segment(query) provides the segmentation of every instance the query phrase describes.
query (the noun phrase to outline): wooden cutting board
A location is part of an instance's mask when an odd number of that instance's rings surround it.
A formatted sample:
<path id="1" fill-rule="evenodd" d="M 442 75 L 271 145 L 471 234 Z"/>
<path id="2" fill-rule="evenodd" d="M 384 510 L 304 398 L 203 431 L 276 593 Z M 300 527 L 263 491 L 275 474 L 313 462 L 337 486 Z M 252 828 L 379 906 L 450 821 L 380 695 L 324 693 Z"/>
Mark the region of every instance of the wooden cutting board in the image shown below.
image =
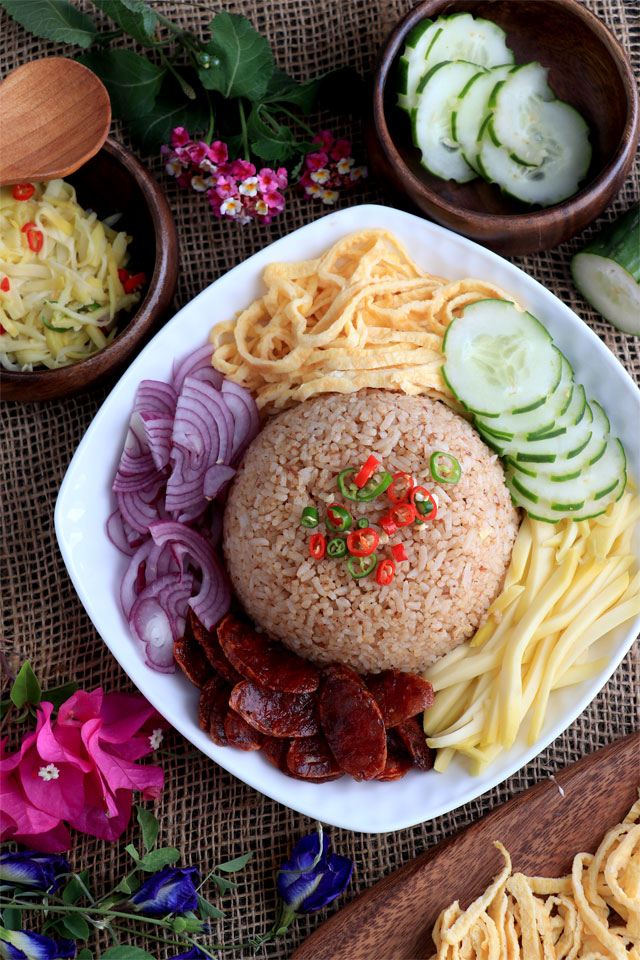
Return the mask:
<path id="1" fill-rule="evenodd" d="M 430 933 L 441 909 L 458 898 L 464 908 L 485 890 L 504 863 L 491 841 L 500 840 L 511 854 L 514 871 L 557 877 L 569 873 L 574 854 L 580 851 L 594 852 L 606 830 L 620 821 L 635 801 L 640 780 L 640 731 L 585 757 L 556 774 L 554 779 L 543 780 L 378 882 L 328 920 L 295 951 L 290 960 L 419 960 L 430 957 L 434 951 Z"/>

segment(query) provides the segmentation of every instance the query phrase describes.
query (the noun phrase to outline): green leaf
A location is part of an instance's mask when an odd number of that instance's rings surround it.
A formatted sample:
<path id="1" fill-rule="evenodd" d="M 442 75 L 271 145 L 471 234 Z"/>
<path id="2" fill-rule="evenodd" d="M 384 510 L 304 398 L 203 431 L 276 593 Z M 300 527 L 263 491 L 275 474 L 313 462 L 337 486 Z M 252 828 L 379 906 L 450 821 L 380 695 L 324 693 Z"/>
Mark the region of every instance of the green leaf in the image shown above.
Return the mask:
<path id="1" fill-rule="evenodd" d="M 97 33 L 97 28 L 91 17 L 82 13 L 65 0 L 0 0 L 0 4 L 7 12 L 12 17 L 26 29 L 38 37 L 61 43 L 69 43 L 85 48 L 90 45 Z"/>
<path id="2" fill-rule="evenodd" d="M 75 960 L 93 960 L 93 955 L 91 951 L 87 948 L 82 948 L 78 953 Z"/>
<path id="3" fill-rule="evenodd" d="M 139 865 L 140 858 L 138 853 L 136 849 L 133 844 L 129 844 L 125 847 L 125 851 L 132 857 L 135 862 Z"/>
<path id="4" fill-rule="evenodd" d="M 84 896 L 86 896 L 85 890 L 88 886 L 89 870 L 86 869 L 79 874 L 72 877 L 63 889 L 61 895 L 64 902 L 70 904 L 74 904 Z"/>
<path id="5" fill-rule="evenodd" d="M 289 76 L 283 71 L 276 68 L 271 75 L 266 91 L 262 99 L 262 103 L 288 103 L 299 107 L 303 113 L 309 113 L 313 108 L 321 83 L 320 77 L 299 83 Z"/>
<path id="6" fill-rule="evenodd" d="M 169 864 L 175 863 L 180 857 L 180 851 L 174 848 L 167 847 L 156 850 L 147 853 L 139 862 L 137 866 L 147 872 L 155 872 L 162 869 Z"/>
<path id="7" fill-rule="evenodd" d="M 262 99 L 274 68 L 273 54 L 267 40 L 255 31 L 248 19 L 240 15 L 223 11 L 215 16 L 209 26 L 213 36 L 204 49 L 212 58 L 210 67 L 198 70 L 201 82 L 206 89 L 220 91 L 226 98 L 245 97 L 252 101 Z"/>
<path id="8" fill-rule="evenodd" d="M 212 880 L 215 884 L 220 894 L 224 895 L 228 890 L 237 889 L 238 885 L 235 883 L 223 877 L 218 876 L 212 873 L 210 874 L 208 879 Z"/>
<path id="9" fill-rule="evenodd" d="M 54 709 L 58 710 L 62 703 L 66 701 L 70 696 L 78 690 L 79 684 L 75 680 L 48 690 L 43 693 L 41 699 L 53 704 Z"/>
<path id="10" fill-rule="evenodd" d="M 152 109 L 146 113 L 130 119 L 128 128 L 136 142 L 148 153 L 156 152 L 163 143 L 168 143 L 173 127 L 184 126 L 196 140 L 198 132 L 206 131 L 209 120 L 208 106 L 204 97 L 194 101 L 188 100 L 180 93 L 161 91 Z"/>
<path id="11" fill-rule="evenodd" d="M 90 928 L 83 916 L 79 914 L 70 914 L 64 917 L 64 925 L 68 934 L 73 937 L 83 940 L 87 940 L 90 934 Z"/>
<path id="12" fill-rule="evenodd" d="M 197 896 L 198 910 L 202 919 L 210 919 L 208 918 L 220 919 L 225 918 L 226 914 L 221 910 L 211 904 L 199 894 Z"/>
<path id="13" fill-rule="evenodd" d="M 101 79 L 108 91 L 114 116 L 124 120 L 130 120 L 152 111 L 166 72 L 163 68 L 128 50 L 111 49 L 102 51 L 90 52 L 79 57 L 78 61 L 91 70 Z"/>
<path id="14" fill-rule="evenodd" d="M 3 925 L 8 930 L 15 931 L 22 930 L 22 912 L 20 909 L 13 907 L 7 907 L 3 912 Z"/>
<path id="15" fill-rule="evenodd" d="M 152 812 L 139 805 L 136 805 L 137 819 L 142 831 L 143 843 L 145 851 L 151 850 L 156 842 L 159 830 L 159 824 Z"/>
<path id="16" fill-rule="evenodd" d="M 253 856 L 252 852 L 245 854 L 230 861 L 216 865 L 214 869 L 223 871 L 224 872 L 235 872 L 243 869 Z"/>
<path id="17" fill-rule="evenodd" d="M 106 13 L 130 36 L 143 45 L 153 41 L 157 23 L 157 18 L 153 10 L 140 0 L 93 0 L 94 4 Z"/>
<path id="18" fill-rule="evenodd" d="M 285 162 L 298 153 L 296 141 L 290 131 L 287 131 L 287 136 L 282 136 L 273 134 L 268 138 L 256 140 L 251 142 L 251 147 L 252 153 L 263 160 L 273 162 Z"/>
<path id="19" fill-rule="evenodd" d="M 101 960 L 157 960 L 153 956 L 141 948 L 129 945 L 121 945 L 112 947 L 101 953 Z"/>
<path id="20" fill-rule="evenodd" d="M 121 879 L 116 888 L 115 887 L 116 892 L 121 892 L 127 895 L 131 894 L 137 890 L 141 882 L 137 874 L 137 869 Z M 118 901 L 115 899 L 114 903 Z"/>
<path id="21" fill-rule="evenodd" d="M 41 690 L 40 685 L 30 665 L 28 660 L 22 666 L 13 684 L 10 694 L 11 699 L 16 707 L 20 708 L 26 704 L 30 704 L 36 706 L 40 703 L 41 697 Z"/>

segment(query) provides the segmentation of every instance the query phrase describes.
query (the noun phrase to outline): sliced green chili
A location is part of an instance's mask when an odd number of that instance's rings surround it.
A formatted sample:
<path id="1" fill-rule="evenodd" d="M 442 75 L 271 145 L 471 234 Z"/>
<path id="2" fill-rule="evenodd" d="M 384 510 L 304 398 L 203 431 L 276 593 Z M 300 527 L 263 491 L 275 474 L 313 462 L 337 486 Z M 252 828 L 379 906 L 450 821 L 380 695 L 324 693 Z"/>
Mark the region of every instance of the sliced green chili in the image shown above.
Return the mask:
<path id="1" fill-rule="evenodd" d="M 353 481 L 354 476 L 356 472 L 356 468 L 350 467 L 340 472 L 337 479 L 337 484 L 342 495 L 347 499 L 353 501 L 357 500 L 356 494 L 359 492 L 358 488 Z"/>
<path id="2" fill-rule="evenodd" d="M 302 512 L 300 522 L 303 527 L 309 528 L 313 528 L 317 526 L 319 522 L 319 514 L 317 509 L 313 507 L 305 507 Z"/>
<path id="3" fill-rule="evenodd" d="M 347 566 L 351 576 L 355 579 L 360 579 L 365 577 L 372 573 L 376 568 L 377 564 L 377 555 L 374 553 L 364 557 L 359 557 L 351 556 L 347 562 Z"/>
<path id="4" fill-rule="evenodd" d="M 457 483 L 461 475 L 461 468 L 460 464 L 456 458 L 450 454 L 442 451 L 434 451 L 430 459 L 430 469 L 432 477 L 436 482 L 445 483 Z"/>
<path id="5" fill-rule="evenodd" d="M 392 475 L 385 471 L 379 473 L 374 475 L 357 493 L 356 498 L 359 502 L 370 502 L 386 491 L 392 482 Z"/>
<path id="6" fill-rule="evenodd" d="M 347 552 L 347 546 L 345 540 L 340 537 L 334 537 L 328 541 L 327 548 L 327 555 L 334 558 L 340 558 L 345 556 Z"/>
<path id="7" fill-rule="evenodd" d="M 95 302 L 90 303 L 78 308 L 78 313 L 83 313 L 92 312 L 96 310 L 101 308 L 102 304 Z"/>
<path id="8" fill-rule="evenodd" d="M 356 525 L 356 529 L 363 529 L 369 527 L 370 523 L 366 517 L 362 517 L 357 520 Z"/>
<path id="9" fill-rule="evenodd" d="M 331 503 L 328 507 L 325 521 L 328 530 L 337 533 L 341 533 L 350 529 L 352 525 L 353 519 L 348 510 L 337 503 Z"/>
<path id="10" fill-rule="evenodd" d="M 43 315 L 42 317 L 42 321 L 45 327 L 55 332 L 67 332 L 73 329 L 73 327 L 56 327 L 49 323 Z"/>

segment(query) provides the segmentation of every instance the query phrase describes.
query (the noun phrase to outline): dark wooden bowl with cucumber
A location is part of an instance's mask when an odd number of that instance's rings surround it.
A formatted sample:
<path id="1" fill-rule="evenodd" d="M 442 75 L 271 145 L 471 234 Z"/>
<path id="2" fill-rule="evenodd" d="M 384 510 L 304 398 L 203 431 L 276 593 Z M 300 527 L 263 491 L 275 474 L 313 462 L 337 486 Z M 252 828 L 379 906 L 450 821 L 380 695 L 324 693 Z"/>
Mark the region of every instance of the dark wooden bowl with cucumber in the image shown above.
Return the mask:
<path id="1" fill-rule="evenodd" d="M 434 221 L 504 254 L 526 254 L 553 247 L 576 234 L 596 218 L 619 191 L 633 162 L 640 127 L 638 95 L 631 67 L 623 48 L 600 20 L 575 0 L 423 0 L 395 27 L 382 52 L 374 78 L 373 110 L 368 137 L 372 166 L 401 202 L 414 206 Z"/>

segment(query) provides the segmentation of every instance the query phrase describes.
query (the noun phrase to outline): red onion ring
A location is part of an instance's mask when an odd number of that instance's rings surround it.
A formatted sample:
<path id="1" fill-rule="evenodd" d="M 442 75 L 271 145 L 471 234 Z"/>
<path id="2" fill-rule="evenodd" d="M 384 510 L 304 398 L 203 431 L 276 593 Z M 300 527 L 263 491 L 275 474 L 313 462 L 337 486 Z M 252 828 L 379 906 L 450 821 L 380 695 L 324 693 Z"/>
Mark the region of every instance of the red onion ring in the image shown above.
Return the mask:
<path id="1" fill-rule="evenodd" d="M 189 354 L 178 364 L 174 362 L 173 385 L 175 392 L 179 395 L 182 391 L 186 378 L 191 377 L 209 383 L 215 390 L 220 390 L 223 382 L 223 377 L 221 373 L 213 368 L 211 364 L 211 359 L 214 347 L 212 343 L 206 343 L 195 351 Z"/>
<path id="2" fill-rule="evenodd" d="M 174 642 L 183 634 L 185 626 L 184 608 L 194 586 L 194 577 L 188 574 L 181 577 L 174 573 L 162 577 L 152 582 L 141 591 L 130 610 L 129 623 L 132 633 L 145 646 L 146 664 L 161 672 L 172 673 L 175 668 L 173 649 Z"/>

